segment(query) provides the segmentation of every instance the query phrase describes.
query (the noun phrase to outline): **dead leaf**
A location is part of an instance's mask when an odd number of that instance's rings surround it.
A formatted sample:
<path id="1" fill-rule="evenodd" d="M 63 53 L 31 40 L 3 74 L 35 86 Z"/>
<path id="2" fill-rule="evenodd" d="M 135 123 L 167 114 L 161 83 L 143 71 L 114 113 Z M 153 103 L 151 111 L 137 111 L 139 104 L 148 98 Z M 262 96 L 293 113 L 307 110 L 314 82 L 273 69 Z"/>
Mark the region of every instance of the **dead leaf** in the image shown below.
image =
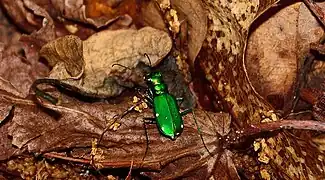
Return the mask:
<path id="1" fill-rule="evenodd" d="M 236 133 L 236 127 L 244 127 L 249 126 L 253 123 L 258 123 L 264 118 L 277 118 L 270 105 L 259 96 L 248 79 L 243 54 L 245 50 L 247 31 L 252 21 L 276 1 L 229 1 L 225 2 L 213 1 L 204 1 L 203 5 L 208 17 L 208 28 L 206 32 L 207 36 L 197 58 L 201 60 L 201 64 L 216 93 L 220 96 L 218 100 L 225 106 L 224 110 L 229 111 L 235 123 L 231 123 L 229 114 L 214 114 L 209 112 L 195 111 L 200 129 L 202 130 L 203 140 L 199 137 L 198 129 L 191 115 L 184 116 L 185 126 L 183 134 L 174 142 L 161 136 L 155 125 L 147 125 L 149 141 L 149 151 L 142 162 L 146 151 L 147 143 L 142 121 L 144 117 L 152 116 L 152 111 L 145 111 L 141 114 L 133 112 L 118 120 L 119 127 L 114 125 L 113 129 L 104 134 L 103 139 L 99 144 L 93 146 L 94 139 L 98 139 L 106 127 L 110 127 L 113 117 L 129 107 L 130 102 L 108 102 L 85 103 L 63 95 L 64 100 L 61 105 L 55 106 L 45 102 L 39 101 L 45 108 L 39 106 L 31 100 L 13 96 L 6 93 L 0 93 L 0 99 L 5 109 L 12 104 L 16 105 L 12 120 L 8 124 L 13 142 L 17 147 L 10 146 L 10 139 L 4 140 L 6 148 L 22 151 L 26 149 L 30 152 L 47 152 L 42 155 L 51 158 L 64 159 L 73 162 L 91 164 L 95 167 L 104 168 L 128 167 L 132 164 L 133 168 L 140 168 L 141 171 L 148 170 L 161 171 L 154 173 L 147 173 L 153 178 L 191 178 L 238 179 L 237 167 L 242 167 L 236 159 L 242 159 L 241 163 L 247 166 L 241 173 L 249 172 L 249 179 L 260 177 L 268 177 L 297 179 L 301 177 L 323 179 L 323 154 L 313 144 L 309 144 L 308 138 L 304 137 L 297 138 L 295 134 L 283 132 L 265 140 L 264 147 L 258 152 L 250 154 L 250 149 L 244 151 L 243 156 L 234 148 L 227 146 L 228 133 Z M 55 66 L 53 71 L 64 72 L 66 77 L 74 77 L 80 73 L 83 65 L 77 63 L 73 66 L 66 65 Z M 32 69 L 36 67 L 37 48 L 25 47 L 26 59 Z M 13 82 L 9 79 L 2 81 L 3 88 L 15 94 L 20 94 Z M 25 2 L 31 13 L 45 17 L 45 13 L 39 13 L 44 6 L 34 6 Z M 35 45 L 41 45 L 50 40 L 45 37 L 41 37 L 42 41 L 35 40 Z M 125 53 L 128 49 L 123 49 L 118 46 L 114 46 L 117 53 Z M 99 13 L 97 17 L 106 16 L 104 11 L 95 10 L 90 13 Z M 105 48 L 114 41 L 105 41 L 99 49 Z M 264 161 L 259 163 L 254 160 L 269 157 L 269 164 Z M 94 60 L 97 56 L 89 56 L 91 64 L 100 63 Z M 8 130 L 4 130 L 0 138 L 7 138 Z M 13 151 L 6 149 L 5 157 L 11 156 Z M 124 68 L 116 67 L 116 71 L 129 71 Z M 245 156 L 253 159 L 248 166 Z M 69 153 L 58 153 L 49 151 L 65 151 L 68 149 Z M 101 10 L 112 7 L 106 4 Z M 203 141 L 207 146 L 209 153 L 203 146 Z M 209 104 L 217 104 L 218 102 L 208 101 Z M 126 22 L 128 28 L 133 25 Z M 72 59 L 79 59 L 72 56 L 68 56 Z M 123 78 L 118 84 L 124 82 Z M 47 35 L 43 33 L 38 36 Z"/>
<path id="2" fill-rule="evenodd" d="M 46 43 L 56 38 L 55 29 L 54 23 L 53 20 L 47 12 L 41 7 L 32 1 L 28 0 L 23 0 L 24 4 L 29 10 L 33 11 L 34 14 L 42 17 L 42 28 L 37 31 L 34 32 L 30 35 L 25 38 L 33 38 L 35 43 L 36 41 L 37 43 L 37 45 L 41 46 Z"/>
<path id="3" fill-rule="evenodd" d="M 0 87 L 1 89 L 20 97 L 26 97 L 29 95 L 29 91 L 30 87 L 35 80 L 40 77 L 46 75 L 48 71 L 46 67 L 42 64 L 31 58 L 28 60 L 20 55 L 15 51 L 8 54 L 7 49 L 3 49 L 5 50 L 0 51 L 0 57 L 2 58 L 0 62 Z M 16 49 L 20 52 L 22 47 Z M 29 53 L 27 51 L 26 55 Z M 10 49 L 10 46 L 7 48 Z"/>
<path id="4" fill-rule="evenodd" d="M 61 82 L 69 85 L 75 87 L 85 94 L 96 97 L 107 97 L 116 96 L 120 94 L 124 88 L 119 85 L 129 86 L 127 82 L 131 80 L 140 80 L 139 78 L 134 78 L 133 72 L 125 68 L 135 69 L 140 61 L 148 65 L 156 66 L 169 52 L 172 46 L 172 42 L 167 33 L 148 27 L 138 30 L 128 29 L 129 30 L 102 31 L 93 35 L 81 44 L 77 37 L 70 36 L 61 38 L 44 46 L 41 51 L 41 55 L 48 59 L 50 65 L 54 66 L 49 76 L 50 78 L 62 80 Z M 143 55 L 146 53 L 150 56 L 150 61 Z M 130 82 L 140 84 L 144 82 L 142 77 L 141 82 Z M 73 50 L 67 52 L 67 46 Z M 73 72 L 73 76 L 69 75 L 68 71 Z M 113 64 L 120 64 L 116 66 L 112 67 Z"/>
<path id="5" fill-rule="evenodd" d="M 223 104 L 225 109 L 229 109 L 237 125 L 235 126 L 244 126 L 261 120 L 261 112 L 266 112 L 273 108 L 268 103 L 258 95 L 250 83 L 246 76 L 246 70 L 243 64 L 243 53 L 246 47 L 247 29 L 256 17 L 277 1 L 243 2 L 238 2 L 236 1 L 220 3 L 210 1 L 212 2 L 206 2 L 206 6 L 208 13 L 208 30 L 206 39 L 198 56 L 199 61 L 207 79 L 210 81 L 214 90 L 223 99 L 218 104 Z M 230 11 L 224 10 L 225 7 L 231 7 Z M 258 104 L 260 108 L 259 110 L 253 106 Z"/>
<path id="6" fill-rule="evenodd" d="M 240 127 L 245 127 L 250 124 L 260 123 L 265 118 L 277 117 L 269 103 L 264 100 L 255 90 L 247 76 L 247 67 L 245 66 L 244 55 L 246 44 L 248 29 L 255 18 L 278 1 L 256 1 L 248 2 L 230 1 L 232 2 L 207 1 L 206 6 L 208 13 L 208 35 L 198 56 L 200 64 L 205 73 L 205 77 L 209 80 L 215 92 L 221 100 L 219 104 L 223 105 L 224 109 L 230 110 L 233 120 L 233 125 Z M 307 152 L 297 151 L 294 153 L 285 150 L 288 143 L 295 149 L 300 149 L 301 144 L 295 143 L 298 141 L 294 136 L 287 133 L 281 133 L 273 138 L 274 144 L 268 144 L 270 151 L 274 152 L 270 160 L 275 165 L 270 167 L 268 173 L 281 178 L 289 176 L 289 178 L 295 178 L 311 176 L 316 177 L 321 176 L 321 171 L 309 171 L 315 168 L 316 161 L 305 166 L 305 161 L 295 161 L 297 156 L 302 159 L 315 160 L 311 157 L 305 157 Z M 275 154 L 285 154 L 285 163 L 277 161 Z M 307 151 L 322 155 L 316 148 L 312 148 Z M 302 166 L 308 169 L 308 172 L 304 172 L 301 168 Z M 301 143 L 308 143 L 307 139 L 301 141 Z M 272 137 L 267 140 L 272 140 Z"/>
<path id="7" fill-rule="evenodd" d="M 291 108 L 293 99 L 295 95 L 293 92 L 296 88 L 296 87 L 297 73 L 301 74 L 300 69 L 303 68 L 306 58 L 306 54 L 308 54 L 310 50 L 310 43 L 319 41 L 323 33 L 323 31 L 317 20 L 303 3 L 290 3 L 289 5 L 279 6 L 276 13 L 272 13 L 272 17 L 269 18 L 253 31 L 249 39 L 246 60 L 247 71 L 251 81 L 256 90 L 265 98 L 269 100 L 276 98 L 275 105 L 277 109 L 281 109 L 285 107 L 287 109 Z M 310 79 L 309 82 L 312 82 L 311 87 L 316 87 L 317 83 L 319 88 L 320 82 L 315 79 L 311 80 L 311 77 L 319 77 L 320 73 L 313 72 L 316 74 L 309 74 Z M 321 6 L 322 6 L 322 3 L 316 3 Z M 314 62 L 318 64 L 320 62 Z"/>
<path id="8" fill-rule="evenodd" d="M 132 112 L 120 119 L 116 120 L 122 125 L 116 130 L 110 130 L 104 134 L 103 138 L 97 146 L 97 156 L 95 164 L 97 164 L 101 167 L 126 167 L 130 166 L 130 162 L 134 161 L 133 168 L 144 168 L 154 170 L 163 170 L 162 174 L 169 175 L 165 177 L 178 177 L 190 172 L 194 172 L 200 167 L 205 168 L 208 173 L 212 171 L 217 158 L 219 151 L 221 151 L 219 135 L 213 130 L 217 125 L 213 123 L 217 121 L 218 114 L 208 117 L 204 111 L 196 111 L 195 113 L 204 141 L 209 151 L 214 154 L 213 158 L 204 147 L 198 132 L 197 126 L 191 114 L 184 117 L 185 126 L 182 135 L 176 141 L 172 141 L 166 138 L 161 136 L 155 125 L 146 125 L 149 139 L 149 148 L 144 160 L 145 161 L 141 161 L 145 154 L 147 145 L 146 140 L 145 131 L 143 127 L 143 118 L 152 116 L 152 112 L 147 111 L 143 113 Z M 52 111 L 45 112 L 41 109 L 32 101 L 16 98 L 5 95 L 0 95 L 1 101 L 15 103 L 15 113 L 8 133 L 13 137 L 13 144 L 19 148 L 27 147 L 29 152 L 43 152 L 56 151 L 75 148 L 76 152 L 82 148 L 90 151 L 92 147 L 93 138 L 99 139 L 107 125 L 128 106 L 130 102 L 126 102 L 117 104 L 97 103 L 85 103 L 72 100 L 59 106 L 45 103 L 41 105 L 58 113 L 55 117 Z M 92 160 L 91 154 L 84 150 L 84 154 L 77 153 L 72 153 L 74 158 L 81 158 L 86 162 Z M 177 165 L 177 170 L 168 168 Z M 219 127 L 222 129 L 226 129 L 230 127 Z M 190 166 L 186 162 L 193 162 Z"/>
<path id="9" fill-rule="evenodd" d="M 21 34 L 16 26 L 13 25 L 6 17 L 5 12 L 1 11 L 0 12 L 0 34 L 1 34 L 0 38 L 0 42 L 4 44 L 4 45 L 13 44 L 17 43 L 18 42 L 21 35 Z"/>
<path id="10" fill-rule="evenodd" d="M 163 17 L 162 17 L 159 9 L 156 2 L 154 1 L 141 1 L 141 3 L 139 7 L 140 8 L 138 14 L 135 18 L 135 23 L 139 24 L 139 26 L 150 26 L 156 29 L 162 30 L 166 32 L 168 32 L 168 30 L 165 24 Z"/>
<path id="11" fill-rule="evenodd" d="M 232 179 L 232 180 L 239 179 L 237 180 L 241 179 L 238 174 L 236 167 L 232 159 L 233 159 L 233 154 L 231 151 L 227 150 L 226 150 L 217 158 L 219 158 L 219 162 L 215 164 L 213 175 L 214 179 L 218 179 L 222 180 L 223 179 L 225 180 Z"/>

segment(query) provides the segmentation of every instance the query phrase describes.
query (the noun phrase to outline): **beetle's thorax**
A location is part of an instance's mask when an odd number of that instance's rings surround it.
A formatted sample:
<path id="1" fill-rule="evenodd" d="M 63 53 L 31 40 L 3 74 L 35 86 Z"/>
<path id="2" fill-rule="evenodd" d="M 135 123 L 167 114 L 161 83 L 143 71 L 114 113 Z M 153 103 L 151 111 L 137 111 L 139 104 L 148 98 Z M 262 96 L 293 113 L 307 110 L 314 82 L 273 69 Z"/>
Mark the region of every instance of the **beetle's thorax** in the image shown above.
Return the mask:
<path id="1" fill-rule="evenodd" d="M 166 84 L 164 82 L 162 78 L 162 76 L 160 72 L 152 72 L 146 76 L 146 80 L 148 87 L 153 94 L 155 96 L 160 95 L 166 93 L 168 93 L 168 89 Z"/>

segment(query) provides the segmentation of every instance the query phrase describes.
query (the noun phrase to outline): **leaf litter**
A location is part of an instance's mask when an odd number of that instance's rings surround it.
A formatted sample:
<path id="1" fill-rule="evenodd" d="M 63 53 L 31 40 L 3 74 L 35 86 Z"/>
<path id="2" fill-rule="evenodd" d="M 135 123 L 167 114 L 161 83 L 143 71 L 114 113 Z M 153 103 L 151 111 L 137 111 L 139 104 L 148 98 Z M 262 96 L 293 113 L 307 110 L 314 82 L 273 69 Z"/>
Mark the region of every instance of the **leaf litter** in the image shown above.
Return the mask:
<path id="1" fill-rule="evenodd" d="M 207 179 L 212 176 L 216 179 L 238 179 L 242 177 L 253 177 L 249 167 L 239 174 L 238 168 L 238 162 L 245 166 L 245 159 L 235 150 L 241 147 L 237 140 L 245 142 L 251 140 L 247 136 L 256 135 L 264 130 L 272 131 L 281 129 L 284 122 L 287 127 L 301 129 L 310 129 L 311 125 L 305 124 L 307 128 L 294 124 L 298 121 L 283 121 L 271 123 L 277 119 L 270 107 L 257 95 L 249 102 L 243 101 L 248 108 L 252 105 L 253 109 L 266 108 L 261 111 L 271 122 L 265 124 L 249 126 L 251 121 L 260 121 L 262 118 L 248 114 L 250 119 L 242 119 L 240 108 L 242 102 L 234 103 L 233 112 L 227 113 L 213 113 L 200 110 L 195 111 L 206 149 L 203 144 L 192 116 L 188 115 L 184 117 L 185 124 L 184 133 L 174 142 L 161 136 L 154 125 L 147 125 L 149 142 L 148 151 L 146 151 L 147 143 L 142 118 L 153 116 L 151 111 L 145 110 L 141 113 L 132 112 L 119 119 L 122 112 L 132 105 L 132 101 L 122 94 L 121 99 L 111 99 L 105 102 L 85 102 L 61 93 L 62 102 L 58 105 L 54 105 L 40 99 L 36 101 L 32 94 L 27 97 L 31 83 L 22 78 L 14 78 L 10 75 L 4 78 L 1 84 L 1 101 L 4 107 L 0 112 L 5 116 L 12 113 L 0 128 L 1 132 L 2 143 L 5 150 L 1 156 L 3 160 L 15 155 L 26 153 L 43 154 L 44 157 L 67 160 L 73 163 L 82 163 L 91 165 L 96 168 L 106 168 L 128 167 L 146 169 L 156 171 L 145 174 L 154 179 L 166 179 L 180 177 L 202 178 Z M 40 3 L 25 0 L 13 2 L 5 1 L 7 10 L 18 5 L 21 9 L 28 8 L 36 20 L 27 19 L 23 16 L 18 16 L 18 23 L 21 28 L 34 33 L 22 36 L 21 40 L 26 43 L 23 47 L 25 59 L 18 55 L 18 61 L 14 64 L 4 63 L 11 68 L 21 64 L 26 58 L 31 71 L 36 73 L 37 78 L 45 78 L 52 77 L 72 80 L 88 76 L 87 65 L 95 64 L 98 54 L 88 55 L 92 63 L 87 62 L 84 50 L 87 38 L 96 31 L 93 30 L 81 40 L 69 35 L 69 43 L 58 44 L 58 37 L 66 35 L 58 24 L 57 19 L 45 10 L 50 7 Z M 208 29 L 207 34 L 216 27 L 209 29 L 213 23 L 227 20 L 233 23 L 223 23 L 225 28 L 232 28 L 232 34 L 224 34 L 226 29 L 217 32 L 218 40 L 226 46 L 239 39 L 239 43 L 232 46 L 231 53 L 237 53 L 232 62 L 237 62 L 243 55 L 248 28 L 253 20 L 272 5 L 274 1 L 261 2 L 257 1 L 248 3 L 236 2 L 219 3 L 219 1 L 205 1 L 202 5 L 207 11 L 196 9 L 187 4 L 183 5 L 171 2 L 171 7 L 176 9 L 177 15 L 187 17 L 190 28 L 190 32 L 189 50 L 181 50 L 190 54 L 189 59 L 190 66 L 195 66 L 194 60 L 208 59 L 206 55 L 211 55 L 219 59 L 231 57 L 224 50 L 219 54 L 218 49 L 209 49 L 205 43 L 210 40 L 214 43 L 214 39 L 207 39 L 201 32 L 205 31 L 204 22 L 201 27 L 193 27 L 202 21 L 198 20 L 204 13 L 208 14 Z M 260 169 L 260 177 L 267 179 L 272 175 L 279 178 L 288 177 L 307 177 L 302 168 L 307 169 L 308 176 L 321 177 L 321 171 L 313 166 L 322 167 L 322 163 L 317 161 L 324 155 L 313 146 L 307 143 L 308 139 L 291 132 L 281 132 L 265 140 L 261 139 L 255 140 L 265 148 L 259 149 L 259 158 L 266 157 L 275 162 L 272 167 L 268 163 L 256 164 L 251 165 Z M 107 25 L 106 20 L 114 26 L 120 20 L 121 14 L 118 9 L 117 16 L 110 14 L 95 8 L 102 7 L 107 10 L 115 4 L 96 7 L 92 4 L 86 4 L 82 1 L 75 1 L 73 6 L 67 7 L 57 6 L 61 13 L 69 9 L 67 14 L 63 14 L 63 18 L 80 21 L 87 24 L 96 25 L 84 17 L 91 18 L 88 13 L 92 13 L 93 17 L 107 16 L 100 26 Z M 62 48 L 57 51 L 47 49 L 47 60 L 50 66 L 54 66 L 49 74 L 46 66 L 39 64 L 39 51 L 46 43 Z M 132 64 L 124 64 L 123 60 L 109 61 L 101 71 L 112 71 L 110 66 L 115 62 L 127 67 L 134 68 L 139 61 L 149 64 L 139 52 L 134 58 L 135 60 L 125 61 Z M 120 126 L 105 133 L 100 144 L 94 145 L 94 139 L 99 139 L 105 128 L 113 123 L 112 119 L 116 119 Z M 167 48 L 156 60 L 153 54 L 152 64 L 156 64 L 171 51 L 175 49 L 158 46 L 154 48 Z M 244 69 L 237 71 L 242 86 L 235 87 L 241 89 L 251 82 L 242 81 Z M 105 41 L 99 50 L 105 55 L 112 44 Z M 33 176 L 35 171 L 30 172 L 28 168 L 20 171 L 22 177 Z M 130 31 L 137 32 L 132 25 L 126 23 L 123 31 Z M 139 20 L 131 9 L 126 8 L 132 20 Z M 130 73 L 126 68 L 115 66 L 117 72 Z M 273 170 L 283 166 L 288 166 L 289 173 L 284 169 L 280 169 L 276 174 Z M 116 51 L 126 53 L 127 49 L 120 49 L 118 45 Z M 78 11 L 73 11 L 72 7 L 83 7 Z M 10 16 L 15 17 L 20 14 L 9 12 Z M 93 11 L 83 11 L 92 5 Z M 323 131 L 320 126 L 314 124 L 317 130 Z M 240 98 L 236 92 L 230 97 Z M 96 76 L 92 79 L 103 78 L 102 74 Z M 232 81 L 233 76 L 228 74 L 228 80 Z M 106 30 L 97 33 L 112 32 L 112 30 Z M 70 29 L 67 34 L 77 33 Z M 257 157 L 248 152 L 246 156 Z M 126 1 L 122 6 L 135 1 Z M 125 83 L 125 79 L 121 78 L 120 83 Z M 223 64 L 218 66 L 222 72 Z M 140 20 L 137 24 L 146 24 Z M 9 57 L 7 53 L 2 59 Z M 200 45 L 204 36 L 203 46 Z M 259 8 L 253 9 L 260 3 Z M 143 47 L 139 43 L 136 47 Z M 26 68 L 19 68 L 24 72 Z M 231 9 L 225 10 L 228 5 Z M 80 15 L 69 14 L 74 12 Z M 278 156 L 283 153 L 287 156 Z M 239 125 L 239 130 L 234 128 Z M 83 52 L 79 52 L 82 46 Z M 30 23 L 34 24 L 31 29 Z M 212 86 L 216 87 L 213 81 Z M 239 159 L 234 162 L 234 158 Z"/>

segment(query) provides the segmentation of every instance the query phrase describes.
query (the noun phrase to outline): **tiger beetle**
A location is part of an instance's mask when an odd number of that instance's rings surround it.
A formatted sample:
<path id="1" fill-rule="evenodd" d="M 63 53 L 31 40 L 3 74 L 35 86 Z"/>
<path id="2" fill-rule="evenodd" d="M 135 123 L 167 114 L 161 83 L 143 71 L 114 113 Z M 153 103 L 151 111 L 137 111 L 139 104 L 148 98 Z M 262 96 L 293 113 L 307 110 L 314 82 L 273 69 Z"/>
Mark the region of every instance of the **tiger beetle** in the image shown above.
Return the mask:
<path id="1" fill-rule="evenodd" d="M 171 139 L 171 140 L 175 140 L 182 132 L 184 127 L 182 117 L 193 110 L 189 109 L 185 110 L 181 113 L 177 101 L 183 101 L 183 98 L 177 98 L 168 92 L 168 88 L 163 80 L 161 71 L 152 71 L 145 76 L 144 79 L 148 87 L 146 95 L 141 94 L 146 103 L 153 109 L 154 113 L 154 117 L 150 118 L 144 118 L 146 123 L 153 124 L 157 124 L 157 127 L 161 134 Z M 146 56 L 149 62 L 150 67 L 152 67 L 150 57 L 145 53 L 144 55 Z M 124 115 L 130 111 L 132 111 L 136 105 L 127 110 Z M 130 68 L 124 66 L 119 64 L 113 64 L 112 66 L 118 65 L 125 68 L 130 69 Z"/>
<path id="2" fill-rule="evenodd" d="M 171 139 L 171 140 L 175 140 L 182 133 L 184 126 L 182 116 L 192 112 L 194 119 L 196 127 L 197 126 L 200 137 L 205 148 L 212 157 L 213 155 L 208 149 L 204 141 L 199 127 L 192 109 L 187 109 L 181 112 L 180 111 L 177 101 L 183 101 L 183 98 L 177 98 L 169 93 L 167 85 L 163 82 L 162 73 L 159 71 L 154 71 L 149 73 L 149 74 L 145 76 L 145 80 L 148 87 L 147 92 L 147 96 L 144 96 L 145 100 L 147 101 L 148 105 L 152 107 L 154 112 L 154 118 L 145 118 L 146 120 L 150 120 L 151 123 L 156 123 L 157 127 L 161 134 Z M 152 67 L 150 59 L 148 55 L 144 54 L 148 59 L 150 67 Z M 148 138 L 146 129 L 145 128 L 147 143 L 148 143 Z M 147 147 L 145 154 L 146 155 L 148 148 L 148 144 Z"/>
<path id="3" fill-rule="evenodd" d="M 145 78 L 148 88 L 147 96 L 145 98 L 150 106 L 153 108 L 154 114 L 154 118 L 146 118 L 144 119 L 149 120 L 156 123 L 159 131 L 165 136 L 173 140 L 175 140 L 182 132 L 184 127 L 182 117 L 193 110 L 189 109 L 180 112 L 180 110 L 177 101 L 182 101 L 182 98 L 176 98 L 171 94 L 168 91 L 167 85 L 163 81 L 161 71 L 155 71 L 149 73 Z M 145 55 L 148 59 L 151 65 L 150 59 L 146 53 Z"/>
<path id="4" fill-rule="evenodd" d="M 184 126 L 182 116 L 192 112 L 194 119 L 196 127 L 197 126 L 200 137 L 205 148 L 210 155 L 213 156 L 211 152 L 208 149 L 204 141 L 199 127 L 195 117 L 194 111 L 191 109 L 187 109 L 181 112 L 179 108 L 178 101 L 183 101 L 183 98 L 177 98 L 168 92 L 168 88 L 163 80 L 161 71 L 153 71 L 145 76 L 145 80 L 148 87 L 147 92 L 147 96 L 144 96 L 145 100 L 147 101 L 148 105 L 152 107 L 154 112 L 154 118 L 145 118 L 145 120 L 150 120 L 149 123 L 156 123 L 157 127 L 161 134 L 171 139 L 171 140 L 175 140 L 182 133 Z M 144 54 L 148 59 L 151 68 L 151 62 L 149 57 L 146 53 Z M 147 132 L 145 128 L 147 141 L 148 142 Z"/>

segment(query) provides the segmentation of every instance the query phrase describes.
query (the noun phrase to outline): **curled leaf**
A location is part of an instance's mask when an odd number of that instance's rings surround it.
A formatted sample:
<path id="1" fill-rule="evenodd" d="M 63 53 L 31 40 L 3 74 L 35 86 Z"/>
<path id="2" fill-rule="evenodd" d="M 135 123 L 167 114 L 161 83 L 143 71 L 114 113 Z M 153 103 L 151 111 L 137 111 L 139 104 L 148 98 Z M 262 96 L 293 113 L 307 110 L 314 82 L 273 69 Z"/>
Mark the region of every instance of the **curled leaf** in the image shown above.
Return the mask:
<path id="1" fill-rule="evenodd" d="M 68 36 L 62 37 L 50 42 L 45 45 L 44 45 L 40 51 L 40 55 L 47 59 L 49 65 L 53 67 L 54 66 L 58 63 L 63 63 L 66 70 L 72 78 L 78 77 L 78 76 L 82 75 L 84 67 L 83 51 L 82 42 L 77 36 L 70 35 Z"/>

